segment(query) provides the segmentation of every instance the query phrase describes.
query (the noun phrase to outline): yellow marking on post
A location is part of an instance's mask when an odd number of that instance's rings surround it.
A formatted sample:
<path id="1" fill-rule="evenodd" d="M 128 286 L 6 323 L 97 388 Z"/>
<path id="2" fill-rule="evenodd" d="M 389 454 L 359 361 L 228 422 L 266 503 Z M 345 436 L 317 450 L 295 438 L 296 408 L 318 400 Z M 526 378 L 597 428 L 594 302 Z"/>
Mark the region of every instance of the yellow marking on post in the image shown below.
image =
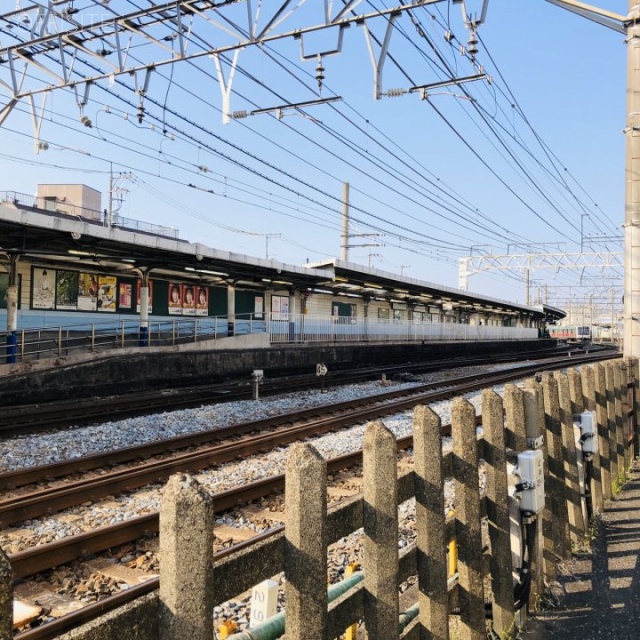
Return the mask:
<path id="1" fill-rule="evenodd" d="M 224 640 L 230 636 L 234 632 L 235 632 L 238 626 L 236 622 L 232 620 L 228 620 L 218 627 L 218 631 L 221 639 Z"/>
<path id="2" fill-rule="evenodd" d="M 449 549 L 448 564 L 448 576 L 450 577 L 457 572 L 457 544 L 455 540 L 453 540 L 448 544 Z"/>

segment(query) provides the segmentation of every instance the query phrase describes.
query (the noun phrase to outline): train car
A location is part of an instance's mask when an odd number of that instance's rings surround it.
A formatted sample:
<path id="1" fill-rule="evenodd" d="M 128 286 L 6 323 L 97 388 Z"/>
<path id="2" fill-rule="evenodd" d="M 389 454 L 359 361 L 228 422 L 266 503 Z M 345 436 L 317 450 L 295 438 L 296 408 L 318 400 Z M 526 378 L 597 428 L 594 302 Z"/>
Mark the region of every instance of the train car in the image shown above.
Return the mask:
<path id="1" fill-rule="evenodd" d="M 565 340 L 573 342 L 582 342 L 591 340 L 591 329 L 589 326 L 579 325 L 550 325 L 548 328 L 550 337 L 556 339 Z"/>

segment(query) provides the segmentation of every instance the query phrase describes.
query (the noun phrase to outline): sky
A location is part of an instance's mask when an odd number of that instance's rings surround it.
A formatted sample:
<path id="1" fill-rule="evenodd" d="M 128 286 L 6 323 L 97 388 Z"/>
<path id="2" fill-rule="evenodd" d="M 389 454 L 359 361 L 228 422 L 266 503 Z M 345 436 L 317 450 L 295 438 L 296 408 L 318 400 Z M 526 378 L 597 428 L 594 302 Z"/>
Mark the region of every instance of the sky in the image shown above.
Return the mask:
<path id="1" fill-rule="evenodd" d="M 317 58 L 301 61 L 299 40 L 288 38 L 241 50 L 231 92 L 231 111 L 268 110 L 223 125 L 221 93 L 212 56 L 159 67 L 151 75 L 140 123 L 133 76 L 101 80 L 91 87 L 85 106 L 82 91 L 52 90 L 41 112 L 41 93 L 34 101 L 42 121 L 38 140 L 49 149 L 37 151 L 28 101 L 22 99 L 0 128 L 0 189 L 34 195 L 39 183 L 83 183 L 102 191 L 104 208 L 113 170 L 117 214 L 122 216 L 178 229 L 183 239 L 243 254 L 302 264 L 340 256 L 343 182 L 350 183 L 350 262 L 449 286 L 458 287 L 458 259 L 467 255 L 539 252 L 579 252 L 582 237 L 585 250 L 620 251 L 624 208 L 625 45 L 623 35 L 540 0 L 490 0 L 485 23 L 478 27 L 479 43 L 475 63 L 459 51 L 470 37 L 462 22 L 461 6 L 445 0 L 406 12 L 395 21 L 382 74 L 381 91 L 404 94 L 375 100 L 373 74 L 363 26 L 352 26 L 344 32 L 341 54 L 322 58 L 324 80 L 320 92 L 316 76 Z M 533 303 L 546 292 L 548 303 L 563 307 L 589 299 L 608 299 L 610 289 L 621 284 L 621 270 L 594 273 L 539 270 L 531 273 L 530 294 Z M 519 302 L 525 302 L 524 274 L 493 272 L 470 277 L 469 290 Z M 318 2 L 309 2 L 276 30 L 280 32 L 320 23 Z M 430 90 L 426 98 L 399 90 L 484 73 L 488 77 L 461 85 Z M 206 42 L 221 46 L 233 41 L 219 29 L 207 31 L 194 22 L 192 52 Z M 130 62 L 166 59 L 167 52 L 138 39 L 130 51 Z M 303 38 L 305 53 L 335 48 L 336 29 Z M 149 5 L 143 0 L 110 0 L 100 10 L 124 13 Z M 274 106 L 337 96 L 339 101 L 276 113 Z M 75 0 L 79 20 L 89 21 L 102 0 Z M 0 48 L 13 43 L 18 29 L 0 18 Z M 361 14 L 395 6 L 390 0 L 365 0 L 355 10 Z M 367 23 L 374 40 L 383 39 L 389 20 L 379 17 Z M 627 4 L 619 0 L 601 0 L 603 7 L 624 14 Z M 224 15 L 239 21 L 246 11 L 240 2 Z M 258 23 L 263 24 L 275 3 L 253 3 L 263 9 Z M 16 8 L 15 0 L 0 0 L 0 16 Z M 467 11 L 477 15 L 481 3 L 468 0 Z M 111 44 L 106 40 L 91 42 L 91 49 Z M 7 80 L 6 65 L 0 65 L 0 80 Z M 0 106 L 8 96 L 0 89 Z"/>

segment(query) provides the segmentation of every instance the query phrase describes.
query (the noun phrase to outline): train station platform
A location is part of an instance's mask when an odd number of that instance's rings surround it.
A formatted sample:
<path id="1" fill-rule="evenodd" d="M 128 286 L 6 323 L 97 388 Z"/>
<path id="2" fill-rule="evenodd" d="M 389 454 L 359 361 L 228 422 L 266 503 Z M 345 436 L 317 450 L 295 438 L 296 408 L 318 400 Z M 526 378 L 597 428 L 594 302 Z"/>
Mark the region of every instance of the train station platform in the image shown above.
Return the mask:
<path id="1" fill-rule="evenodd" d="M 577 554 L 574 559 L 562 566 L 557 602 L 551 602 L 528 622 L 527 629 L 522 635 L 523 640 L 559 640 L 579 638 L 583 640 L 636 640 L 640 634 L 640 461 L 635 459 L 628 481 L 615 500 L 605 502 L 605 509 L 596 526 L 591 553 Z"/>
<path id="2" fill-rule="evenodd" d="M 247 335 L 240 338 L 228 338 L 215 341 L 191 343 L 174 347 L 140 347 L 88 354 L 84 359 L 77 356 L 6 365 L 0 365 L 0 406 L 51 401 L 66 397 L 72 388 L 73 393 L 85 397 L 220 383 L 230 381 L 250 381 L 253 370 L 263 370 L 265 378 L 311 374 L 319 363 L 326 365 L 330 375 L 340 370 L 385 365 L 410 365 L 444 360 L 453 364 L 470 358 L 507 357 L 511 354 L 529 352 L 533 358 L 541 351 L 555 346 L 556 342 L 548 339 L 485 341 L 451 341 L 407 343 L 338 343 L 311 345 L 261 344 L 255 341 L 256 336 Z"/>

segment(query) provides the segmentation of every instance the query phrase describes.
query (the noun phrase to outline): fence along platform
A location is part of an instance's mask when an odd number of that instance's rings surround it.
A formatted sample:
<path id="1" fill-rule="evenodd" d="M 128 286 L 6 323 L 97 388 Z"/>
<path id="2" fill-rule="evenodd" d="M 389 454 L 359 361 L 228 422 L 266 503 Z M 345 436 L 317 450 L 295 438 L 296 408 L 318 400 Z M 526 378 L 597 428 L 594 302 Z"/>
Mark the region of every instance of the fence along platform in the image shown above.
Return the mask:
<path id="1" fill-rule="evenodd" d="M 543 580 L 554 578 L 557 563 L 571 555 L 571 545 L 582 541 L 587 530 L 585 514 L 599 511 L 604 495 L 611 495 L 622 481 L 632 455 L 638 415 L 638 361 L 608 362 L 605 390 L 593 382 L 601 379 L 599 365 L 541 376 L 541 382 L 529 380 L 524 389 L 507 384 L 503 398 L 490 389 L 482 393 L 483 437 L 477 438 L 474 407 L 462 397 L 453 401 L 452 420 L 453 452 L 443 456 L 439 417 L 428 407 L 418 407 L 414 414 L 414 469 L 397 477 L 396 440 L 380 420 L 367 425 L 364 441 L 364 495 L 348 500 L 327 512 L 326 461 L 309 443 L 292 445 L 286 468 L 286 530 L 229 554 L 213 566 L 212 549 L 214 501 L 193 478 L 181 474 L 171 478 L 164 491 L 161 509 L 161 591 L 66 635 L 68 639 L 213 640 L 212 609 L 284 570 L 285 576 L 285 623 L 287 640 L 338 638 L 354 623 L 363 622 L 369 640 L 450 638 L 452 623 L 460 640 L 486 638 L 488 632 L 511 638 L 526 619 L 527 604 L 543 592 Z M 507 471 L 513 451 L 521 451 L 543 434 L 546 504 L 531 548 L 529 589 L 515 586 L 510 535 L 513 531 L 514 499 L 508 495 L 513 482 Z M 327 597 L 327 546 L 362 528 L 366 558 L 362 580 L 357 576 Z M 597 413 L 599 448 L 585 476 L 590 481 L 581 487 L 580 451 L 575 445 L 574 418 L 583 408 L 605 408 Z M 6 556 L 0 553 L 0 640 L 12 639 L 10 611 L 12 601 L 10 571 Z M 398 550 L 398 505 L 414 496 L 416 501 L 416 542 Z M 417 575 L 417 604 L 404 612 L 399 611 L 399 584 Z M 455 517 L 445 519 L 444 485 L 447 478 L 455 484 Z M 234 640 L 275 637 L 267 627 L 231 636 Z M 457 543 L 457 564 L 447 561 L 446 550 L 452 539 Z M 479 473 L 487 478 L 484 496 L 479 492 Z M 602 474 L 603 469 L 611 470 L 615 458 L 617 473 Z M 448 564 L 455 564 L 453 575 L 448 570 Z"/>

